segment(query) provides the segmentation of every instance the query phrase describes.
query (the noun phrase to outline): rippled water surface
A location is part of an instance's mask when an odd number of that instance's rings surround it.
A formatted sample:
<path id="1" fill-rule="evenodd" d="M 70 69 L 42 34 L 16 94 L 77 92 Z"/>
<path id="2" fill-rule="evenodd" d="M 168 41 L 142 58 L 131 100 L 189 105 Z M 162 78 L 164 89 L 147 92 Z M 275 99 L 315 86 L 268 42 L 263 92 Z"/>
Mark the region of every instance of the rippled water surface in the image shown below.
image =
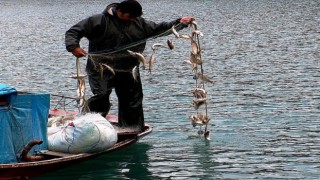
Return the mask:
<path id="1" fill-rule="evenodd" d="M 194 87 L 193 74 L 189 66 L 182 62 L 188 59 L 190 47 L 189 41 L 175 39 L 173 35 L 149 41 L 145 54 L 149 56 L 151 52 L 150 46 L 156 42 L 165 43 L 168 38 L 173 40 L 176 46 L 175 50 L 160 49 L 157 54 L 155 70 L 152 74 L 142 71 L 144 89 L 144 106 L 146 122 L 154 127 L 153 133 L 142 139 L 136 144 L 120 151 L 86 162 L 42 176 L 36 179 L 209 179 L 317 179 L 320 175 L 320 67 L 319 63 L 320 25 L 320 1 L 316 0 L 195 0 L 159 1 L 141 0 L 144 10 L 144 17 L 156 22 L 167 21 L 186 15 L 195 16 L 199 29 L 205 34 L 200 40 L 205 73 L 217 82 L 213 85 L 207 84 L 206 89 L 210 98 L 208 109 L 211 120 L 208 128 L 211 133 L 211 141 L 206 141 L 197 135 L 198 128 L 193 128 L 187 117 L 196 112 L 190 104 L 193 98 L 190 92 Z M 19 91 L 44 92 L 56 95 L 76 96 L 76 81 L 68 77 L 75 72 L 75 58 L 64 49 L 64 33 L 69 27 L 85 17 L 102 11 L 112 1 L 100 0 L 91 1 L 79 0 L 66 1 L 60 0 L 0 0 L 0 25 L 0 61 L 1 73 L 0 82 L 16 87 Z M 54 107 L 58 97 L 52 97 Z M 111 112 L 117 113 L 115 105 Z M 87 44 L 85 39 L 82 44 L 85 48 Z M 74 108 L 75 103 L 71 103 L 69 108 Z M 117 103 L 113 94 L 113 104 Z M 181 32 L 189 33 L 188 28 Z"/>

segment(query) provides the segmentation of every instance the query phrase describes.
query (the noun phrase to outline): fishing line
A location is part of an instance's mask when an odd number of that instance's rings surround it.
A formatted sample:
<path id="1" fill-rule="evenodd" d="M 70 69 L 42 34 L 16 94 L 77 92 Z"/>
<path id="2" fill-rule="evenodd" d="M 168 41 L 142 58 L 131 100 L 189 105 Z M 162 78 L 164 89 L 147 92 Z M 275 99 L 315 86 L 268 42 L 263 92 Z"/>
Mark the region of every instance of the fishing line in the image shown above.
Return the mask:
<path id="1" fill-rule="evenodd" d="M 141 44 L 146 42 L 150 39 L 155 39 L 157 38 L 165 35 L 171 33 L 171 29 L 169 29 L 157 35 L 149 37 L 133 43 L 126 45 L 114 50 L 108 50 L 93 52 L 87 54 L 87 56 L 102 56 L 102 57 L 122 51 L 132 47 L 134 47 Z M 174 25 L 175 28 L 181 25 L 185 25 L 184 24 L 180 22 L 176 25 Z"/>

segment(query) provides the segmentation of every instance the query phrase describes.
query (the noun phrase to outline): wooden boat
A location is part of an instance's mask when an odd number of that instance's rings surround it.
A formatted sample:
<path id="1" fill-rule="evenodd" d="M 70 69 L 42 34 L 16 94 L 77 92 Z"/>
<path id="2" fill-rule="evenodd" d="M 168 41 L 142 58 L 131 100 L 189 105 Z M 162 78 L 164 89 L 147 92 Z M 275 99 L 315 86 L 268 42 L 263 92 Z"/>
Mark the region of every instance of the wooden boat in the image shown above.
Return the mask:
<path id="1" fill-rule="evenodd" d="M 0 179 L 26 179 L 30 177 L 34 177 L 62 168 L 69 166 L 73 164 L 100 156 L 119 149 L 124 148 L 136 142 L 141 138 L 152 132 L 152 127 L 146 124 L 143 132 L 138 133 L 133 131 L 128 131 L 121 129 L 117 128 L 118 139 L 117 143 L 110 148 L 98 153 L 85 153 L 73 154 L 65 153 L 50 151 L 46 151 L 40 154 L 44 158 L 43 160 L 28 162 L 22 162 L 11 164 L 0 164 Z M 117 125 L 117 116 L 107 115 L 107 118 L 112 124 Z M 62 113 L 65 113 L 65 111 L 59 110 L 50 110 L 49 116 L 56 116 Z M 74 111 L 70 113 L 75 113 Z"/>

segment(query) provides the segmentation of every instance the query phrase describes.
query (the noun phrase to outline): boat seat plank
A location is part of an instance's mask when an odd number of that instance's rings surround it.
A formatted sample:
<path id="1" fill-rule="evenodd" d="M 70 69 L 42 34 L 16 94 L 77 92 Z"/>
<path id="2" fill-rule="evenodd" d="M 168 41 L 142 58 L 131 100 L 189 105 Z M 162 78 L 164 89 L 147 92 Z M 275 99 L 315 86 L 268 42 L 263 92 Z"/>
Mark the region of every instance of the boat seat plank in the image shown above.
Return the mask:
<path id="1" fill-rule="evenodd" d="M 61 152 L 51 151 L 49 150 L 44 153 L 42 154 L 45 155 L 49 155 L 59 157 L 65 157 L 75 155 L 73 154 Z"/>

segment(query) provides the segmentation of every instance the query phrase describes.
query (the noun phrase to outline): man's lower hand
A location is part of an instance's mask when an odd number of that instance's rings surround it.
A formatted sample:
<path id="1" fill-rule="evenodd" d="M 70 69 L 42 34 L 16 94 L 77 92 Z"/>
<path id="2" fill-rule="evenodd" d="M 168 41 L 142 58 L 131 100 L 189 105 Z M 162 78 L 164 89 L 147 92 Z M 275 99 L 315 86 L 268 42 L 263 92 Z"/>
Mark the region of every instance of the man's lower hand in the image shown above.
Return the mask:
<path id="1" fill-rule="evenodd" d="M 73 48 L 72 53 L 73 55 L 78 58 L 82 57 L 87 55 L 87 52 L 83 49 L 79 47 L 78 47 L 74 49 Z"/>

